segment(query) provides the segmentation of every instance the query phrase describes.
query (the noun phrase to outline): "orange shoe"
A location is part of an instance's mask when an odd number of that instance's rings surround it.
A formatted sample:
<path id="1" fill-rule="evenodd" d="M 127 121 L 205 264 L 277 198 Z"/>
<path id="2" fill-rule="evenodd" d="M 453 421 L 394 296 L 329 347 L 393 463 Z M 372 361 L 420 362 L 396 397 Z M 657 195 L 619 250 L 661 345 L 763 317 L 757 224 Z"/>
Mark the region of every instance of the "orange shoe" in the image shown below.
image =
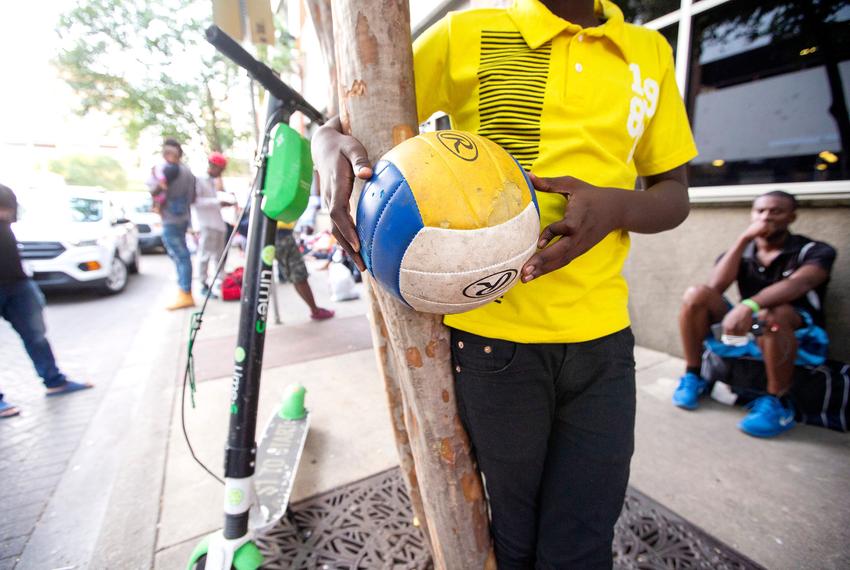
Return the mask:
<path id="1" fill-rule="evenodd" d="M 194 307 L 195 305 L 194 299 L 191 292 L 187 292 L 180 290 L 178 293 L 177 300 L 172 304 L 166 307 L 167 310 L 176 310 L 186 308 Z"/>

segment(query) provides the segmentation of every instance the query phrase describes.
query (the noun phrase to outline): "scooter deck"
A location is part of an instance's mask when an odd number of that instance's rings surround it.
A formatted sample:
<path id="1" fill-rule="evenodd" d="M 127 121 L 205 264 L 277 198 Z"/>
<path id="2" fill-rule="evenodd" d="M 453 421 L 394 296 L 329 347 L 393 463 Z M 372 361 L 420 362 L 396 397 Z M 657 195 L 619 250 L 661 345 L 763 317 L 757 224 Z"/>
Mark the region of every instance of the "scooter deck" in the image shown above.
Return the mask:
<path id="1" fill-rule="evenodd" d="M 272 416 L 265 430 L 259 446 L 254 481 L 254 485 L 262 519 L 260 528 L 271 526 L 283 517 L 287 509 L 292 488 L 303 451 L 309 427 L 310 417 L 308 410 L 303 418 L 294 420 L 284 419 L 277 413 Z"/>

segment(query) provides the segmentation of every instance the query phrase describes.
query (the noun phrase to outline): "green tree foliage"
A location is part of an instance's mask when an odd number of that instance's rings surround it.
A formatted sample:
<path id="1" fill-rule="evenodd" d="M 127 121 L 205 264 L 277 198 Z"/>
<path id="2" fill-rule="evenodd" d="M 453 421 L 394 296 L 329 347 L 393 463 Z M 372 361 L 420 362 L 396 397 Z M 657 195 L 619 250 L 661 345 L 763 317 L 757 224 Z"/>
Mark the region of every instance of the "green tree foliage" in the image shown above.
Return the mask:
<path id="1" fill-rule="evenodd" d="M 62 15 L 57 26 L 57 32 L 63 40 L 63 48 L 55 62 L 62 76 L 80 97 L 80 115 L 95 109 L 112 115 L 120 121 L 129 142 L 135 146 L 141 133 L 150 129 L 163 137 L 172 136 L 181 140 L 203 140 L 208 149 L 223 151 L 230 147 L 236 137 L 248 136 L 248 133 L 236 133 L 222 104 L 234 93 L 247 98 L 247 90 L 235 91 L 238 70 L 204 41 L 203 30 L 209 24 L 210 6 L 208 0 L 78 0 L 76 6 Z M 289 61 L 287 43 L 271 54 L 276 63 Z"/>
<path id="2" fill-rule="evenodd" d="M 117 191 L 127 190 L 128 186 L 127 174 L 119 161 L 109 156 L 97 155 L 70 155 L 60 159 L 50 161 L 48 170 L 62 176 L 68 185 L 95 186 L 100 186 L 108 190 Z"/>

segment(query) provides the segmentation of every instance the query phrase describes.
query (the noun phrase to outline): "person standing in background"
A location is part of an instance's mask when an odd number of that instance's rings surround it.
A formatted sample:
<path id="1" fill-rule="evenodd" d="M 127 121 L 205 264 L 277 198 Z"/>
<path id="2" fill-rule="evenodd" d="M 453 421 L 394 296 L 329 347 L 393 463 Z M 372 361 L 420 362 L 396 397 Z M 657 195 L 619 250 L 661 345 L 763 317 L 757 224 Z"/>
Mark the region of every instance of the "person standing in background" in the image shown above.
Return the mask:
<path id="1" fill-rule="evenodd" d="M 163 245 L 176 266 L 179 290 L 175 302 L 167 307 L 168 311 L 195 306 L 191 290 L 192 276 L 191 256 L 186 243 L 186 235 L 190 221 L 190 207 L 195 199 L 196 179 L 189 168 L 181 162 L 183 154 L 182 148 L 178 141 L 169 137 L 163 142 L 162 155 L 167 163 L 178 166 L 179 171 L 173 179 L 167 182 L 166 189 L 162 188 L 162 181 L 153 176 L 147 183 L 156 202 L 161 202 L 160 213 L 163 224 Z"/>
<path id="2" fill-rule="evenodd" d="M 279 281 L 292 283 L 299 296 L 309 308 L 311 319 L 316 321 L 329 319 L 333 317 L 335 312 L 317 305 L 308 280 L 309 274 L 301 252 L 296 241 L 293 233 L 296 222 L 287 223 L 283 222 L 277 222 L 275 249 L 275 254 L 278 265 Z"/>
<path id="3" fill-rule="evenodd" d="M 202 285 L 201 295 L 206 296 L 214 283 L 208 282 L 210 261 L 212 261 L 214 271 L 224 251 L 227 235 L 227 229 L 221 213 L 223 204 L 220 200 L 220 193 L 224 192 L 221 176 L 227 165 L 227 158 L 219 152 L 212 152 L 208 158 L 207 177 L 199 178 L 196 187 L 196 198 L 193 206 L 200 235 L 200 240 L 198 250 L 198 278 Z"/>
<path id="4" fill-rule="evenodd" d="M 52 349 L 46 337 L 46 329 L 43 316 L 44 296 L 35 282 L 28 276 L 23 267 L 18 249 L 17 242 L 10 225 L 17 220 L 17 198 L 10 188 L 0 185 L 0 317 L 8 321 L 20 337 L 29 356 L 38 374 L 42 379 L 47 391 L 47 396 L 57 396 L 91 388 L 92 384 L 71 381 L 58 369 Z M 5 401 L 2 393 L 0 393 L 0 419 L 20 415 L 20 410 L 17 406 Z"/>
<path id="5" fill-rule="evenodd" d="M 225 242 L 229 241 L 232 234 L 239 222 L 241 215 L 241 209 L 239 205 L 239 200 L 235 193 L 224 188 L 222 182 L 222 187 L 219 191 L 219 200 L 222 205 L 221 209 L 221 213 L 225 226 Z"/>

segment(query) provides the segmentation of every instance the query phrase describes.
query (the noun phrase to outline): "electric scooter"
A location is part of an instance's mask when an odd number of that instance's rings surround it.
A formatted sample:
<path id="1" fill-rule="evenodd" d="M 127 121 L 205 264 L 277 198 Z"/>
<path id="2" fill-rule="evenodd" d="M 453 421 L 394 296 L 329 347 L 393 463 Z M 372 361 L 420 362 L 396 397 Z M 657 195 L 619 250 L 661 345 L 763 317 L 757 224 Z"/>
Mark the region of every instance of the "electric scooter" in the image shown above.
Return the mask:
<path id="1" fill-rule="evenodd" d="M 246 259 L 240 303 L 240 315 L 229 411 L 229 431 L 225 454 L 224 483 L 224 524 L 222 529 L 204 538 L 192 552 L 187 570 L 257 570 L 264 560 L 255 542 L 255 535 L 276 523 L 287 511 L 291 489 L 306 439 L 310 417 L 304 406 L 305 389 L 299 385 L 288 387 L 282 405 L 269 421 L 258 446 L 255 440 L 260 381 L 266 326 L 273 280 L 276 221 L 295 221 L 306 208 L 312 177 L 312 163 L 308 141 L 287 125 L 291 115 L 298 110 L 314 123 L 323 124 L 324 116 L 278 78 L 269 67 L 258 61 L 215 25 L 206 30 L 206 38 L 219 51 L 249 73 L 270 95 L 263 140 L 257 154 L 257 174 L 251 191 Z"/>

